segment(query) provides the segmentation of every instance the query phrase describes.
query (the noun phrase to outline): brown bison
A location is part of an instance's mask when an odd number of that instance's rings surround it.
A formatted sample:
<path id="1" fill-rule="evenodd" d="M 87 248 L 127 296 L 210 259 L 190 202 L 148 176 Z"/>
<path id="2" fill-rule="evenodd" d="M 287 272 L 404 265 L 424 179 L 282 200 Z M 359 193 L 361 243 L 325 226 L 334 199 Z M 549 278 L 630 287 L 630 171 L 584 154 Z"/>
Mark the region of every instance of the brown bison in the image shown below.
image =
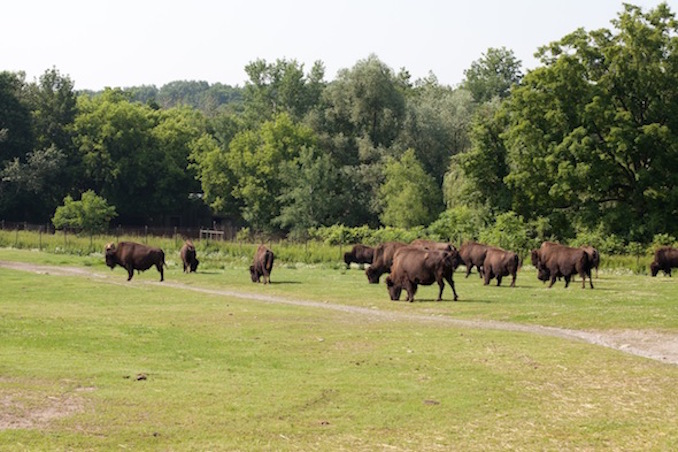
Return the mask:
<path id="1" fill-rule="evenodd" d="M 394 254 L 397 249 L 406 245 L 405 243 L 397 242 L 386 242 L 375 247 L 374 251 L 372 264 L 366 269 L 366 273 L 368 280 L 371 284 L 378 284 L 381 275 L 385 273 L 390 273 Z"/>
<path id="2" fill-rule="evenodd" d="M 598 276 L 598 272 L 600 261 L 600 255 L 597 249 L 592 246 L 582 246 L 581 248 L 589 255 L 589 259 L 592 269 L 595 268 L 596 279 Z"/>
<path id="3" fill-rule="evenodd" d="M 591 277 L 591 264 L 588 253 L 580 248 L 574 248 L 551 242 L 543 242 L 541 246 L 538 250 L 532 250 L 531 256 L 532 264 L 538 269 L 538 279 L 545 281 L 550 280 L 549 288 L 553 286 L 557 278 L 564 277 L 565 281 L 565 287 L 568 287 L 570 281 L 572 276 L 578 274 L 582 277 L 582 288 L 585 288 L 586 277 L 588 276 L 591 289 L 593 289 Z"/>
<path id="4" fill-rule="evenodd" d="M 128 281 L 132 279 L 135 270 L 144 271 L 155 265 L 161 276 L 160 281 L 164 281 L 164 275 L 163 268 L 165 265 L 164 253 L 162 249 L 148 246 L 138 243 L 122 241 L 117 244 L 110 243 L 106 245 L 105 254 L 106 265 L 113 269 L 117 264 L 126 269 L 128 273 Z"/>
<path id="5" fill-rule="evenodd" d="M 510 287 L 515 287 L 515 283 L 519 264 L 519 257 L 515 252 L 507 251 L 497 247 L 488 247 L 483 265 L 484 281 L 484 285 L 489 285 L 491 279 L 496 277 L 497 281 L 497 286 L 500 286 L 503 276 L 512 276 Z"/>
<path id="6" fill-rule="evenodd" d="M 462 262 L 466 268 L 466 277 L 469 276 L 473 267 L 477 267 L 480 277 L 483 278 L 483 266 L 487 250 L 490 246 L 472 241 L 463 243 L 459 250 L 459 255 Z"/>
<path id="7" fill-rule="evenodd" d="M 344 261 L 348 270 L 351 263 L 356 263 L 361 265 L 366 264 L 372 264 L 374 252 L 374 248 L 360 244 L 357 244 L 352 247 L 351 251 L 344 253 Z"/>
<path id="8" fill-rule="evenodd" d="M 445 280 L 450 285 L 454 294 L 454 301 L 458 300 L 453 279 L 453 275 L 458 257 L 456 250 L 451 252 L 444 251 L 430 250 L 415 246 L 405 246 L 398 249 L 395 253 L 391 273 L 386 279 L 386 283 L 391 300 L 399 300 L 403 288 L 407 293 L 407 301 L 413 302 L 418 285 L 431 285 L 436 281 L 440 287 L 437 301 L 442 300 L 442 294 Z"/>
<path id="9" fill-rule="evenodd" d="M 274 254 L 269 248 L 264 245 L 260 245 L 255 253 L 253 265 L 250 266 L 250 273 L 252 282 L 261 282 L 261 277 L 263 277 L 263 283 L 265 284 L 270 283 L 270 274 L 272 270 L 275 258 Z"/>
<path id="10" fill-rule="evenodd" d="M 180 256 L 183 263 L 183 268 L 184 272 L 196 272 L 199 262 L 196 256 L 196 250 L 194 244 L 190 240 L 186 240 L 182 247 L 180 251 Z"/>
<path id="11" fill-rule="evenodd" d="M 669 276 L 671 276 L 671 269 L 677 267 L 678 267 L 678 249 L 667 246 L 655 250 L 654 259 L 650 266 L 652 276 L 655 277 L 660 269 Z"/>

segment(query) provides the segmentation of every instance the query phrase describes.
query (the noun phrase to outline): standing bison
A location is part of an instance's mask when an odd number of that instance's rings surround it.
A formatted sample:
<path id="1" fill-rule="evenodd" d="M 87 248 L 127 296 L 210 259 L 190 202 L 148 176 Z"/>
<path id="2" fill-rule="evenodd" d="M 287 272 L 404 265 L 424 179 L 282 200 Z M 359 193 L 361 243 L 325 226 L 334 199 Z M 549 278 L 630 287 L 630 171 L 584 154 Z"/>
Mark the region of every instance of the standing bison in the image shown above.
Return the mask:
<path id="1" fill-rule="evenodd" d="M 257 250 L 254 257 L 253 265 L 250 266 L 250 273 L 252 282 L 261 282 L 261 278 L 263 277 L 263 283 L 266 284 L 270 283 L 270 275 L 273 267 L 275 255 L 269 248 L 264 245 L 260 245 Z"/>
<path id="2" fill-rule="evenodd" d="M 551 242 L 543 242 L 540 248 L 532 251 L 531 255 L 532 263 L 538 270 L 538 278 L 543 281 L 550 280 L 549 288 L 553 286 L 557 278 L 561 277 L 565 277 L 565 287 L 568 287 L 570 281 L 572 276 L 578 274 L 582 277 L 582 288 L 585 288 L 586 277 L 588 276 L 591 289 L 593 289 L 591 277 L 591 263 L 588 253 L 582 249 L 569 247 Z"/>
<path id="3" fill-rule="evenodd" d="M 497 247 L 488 247 L 486 251 L 485 259 L 483 263 L 484 284 L 489 286 L 491 279 L 496 277 L 497 281 L 497 286 L 500 286 L 503 276 L 512 276 L 510 287 L 515 287 L 515 283 L 519 264 L 519 257 L 515 252 L 507 251 Z"/>
<path id="4" fill-rule="evenodd" d="M 105 254 L 106 265 L 113 269 L 117 264 L 126 269 L 128 273 L 128 281 L 132 279 L 135 270 L 144 271 L 155 265 L 161 276 L 160 281 L 164 281 L 164 275 L 163 268 L 165 264 L 164 253 L 162 249 L 148 246 L 138 243 L 122 241 L 117 244 L 110 243 L 106 245 Z"/>
<path id="5" fill-rule="evenodd" d="M 477 267 L 480 277 L 483 278 L 483 266 L 485 259 L 487 250 L 490 246 L 472 241 L 462 244 L 459 250 L 459 254 L 461 261 L 466 267 L 466 277 L 468 278 L 473 267 Z"/>
<path id="6" fill-rule="evenodd" d="M 405 243 L 397 242 L 386 242 L 379 245 L 374 249 L 373 260 L 372 264 L 366 269 L 366 273 L 369 283 L 377 285 L 382 274 L 386 273 L 390 273 L 394 254 L 397 249 L 406 245 Z"/>
<path id="7" fill-rule="evenodd" d="M 366 264 L 372 264 L 374 252 L 374 248 L 360 244 L 355 244 L 352 248 L 350 252 L 344 253 L 344 261 L 348 270 L 351 263 L 356 263 L 361 265 Z"/>
<path id="8" fill-rule="evenodd" d="M 596 248 L 592 246 L 583 246 L 581 247 L 589 256 L 589 260 L 591 265 L 591 269 L 595 269 L 596 279 L 598 276 L 598 272 L 600 261 L 600 254 Z"/>
<path id="9" fill-rule="evenodd" d="M 199 262 L 196 256 L 196 250 L 194 245 L 190 240 L 186 240 L 182 247 L 180 251 L 180 256 L 183 263 L 183 268 L 184 272 L 196 272 Z"/>
<path id="10" fill-rule="evenodd" d="M 439 286 L 439 293 L 437 301 L 441 301 L 445 280 L 450 285 L 454 294 L 454 301 L 458 300 L 453 279 L 453 274 L 458 262 L 458 254 L 455 249 L 453 252 L 430 250 L 415 246 L 405 246 L 398 249 L 394 254 L 391 274 L 385 279 L 391 300 L 399 300 L 403 288 L 407 293 L 407 301 L 413 302 L 418 285 L 431 285 L 436 281 Z"/>
<path id="11" fill-rule="evenodd" d="M 666 246 L 655 250 L 654 259 L 650 266 L 652 276 L 655 277 L 658 273 L 660 269 L 669 276 L 671 276 L 671 269 L 677 267 L 678 267 L 678 249 Z"/>

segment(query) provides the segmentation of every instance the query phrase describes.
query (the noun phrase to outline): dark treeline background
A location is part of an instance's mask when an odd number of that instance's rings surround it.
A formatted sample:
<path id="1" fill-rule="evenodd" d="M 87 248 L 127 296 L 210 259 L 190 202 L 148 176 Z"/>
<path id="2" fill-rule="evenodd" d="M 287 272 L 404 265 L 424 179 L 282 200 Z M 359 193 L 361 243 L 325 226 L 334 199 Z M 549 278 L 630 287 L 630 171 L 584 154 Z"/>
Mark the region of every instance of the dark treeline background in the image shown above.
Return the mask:
<path id="1" fill-rule="evenodd" d="M 215 221 L 270 234 L 302 235 L 315 228 L 332 225 L 411 228 L 432 227 L 439 233 L 485 227 L 511 218 L 543 238 L 567 239 L 580 234 L 621 237 L 625 241 L 649 242 L 658 234 L 678 236 L 678 24 L 666 3 L 648 11 L 627 4 L 611 22 L 612 28 L 590 31 L 578 30 L 538 50 L 540 66 L 525 73 L 511 50 L 491 47 L 465 71 L 465 79 L 456 87 L 441 85 L 433 74 L 413 81 L 405 68 L 395 71 L 373 54 L 327 81 L 322 61 L 308 68 L 294 60 L 252 61 L 245 69 L 249 79 L 243 87 L 195 81 L 177 81 L 158 88 L 154 86 L 106 89 L 101 92 L 75 91 L 73 81 L 53 67 L 36 80 L 27 82 L 23 73 L 0 72 L 0 218 L 9 221 L 48 222 L 67 196 L 77 199 L 90 189 L 117 209 L 114 224 L 162 226 L 210 225 Z"/>

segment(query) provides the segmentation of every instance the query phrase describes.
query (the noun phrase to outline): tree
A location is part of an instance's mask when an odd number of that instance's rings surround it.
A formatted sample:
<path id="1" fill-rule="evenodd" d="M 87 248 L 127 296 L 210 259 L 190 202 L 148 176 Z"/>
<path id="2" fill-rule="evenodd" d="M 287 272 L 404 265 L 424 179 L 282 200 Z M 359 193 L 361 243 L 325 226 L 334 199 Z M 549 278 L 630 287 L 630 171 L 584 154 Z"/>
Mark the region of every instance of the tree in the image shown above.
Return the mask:
<path id="1" fill-rule="evenodd" d="M 445 172 L 449 165 L 452 156 L 468 150 L 470 144 L 468 135 L 474 107 L 470 92 L 464 89 L 454 89 L 444 86 L 440 86 L 435 79 L 429 79 L 423 84 L 414 89 L 414 93 L 407 97 L 406 114 L 402 130 L 397 140 L 398 147 L 405 149 L 412 148 L 428 174 L 432 174 L 438 184 L 442 184 Z"/>
<path id="2" fill-rule="evenodd" d="M 272 121 L 264 122 L 258 130 L 248 130 L 238 133 L 231 142 L 225 160 L 233 179 L 232 195 L 242 203 L 242 217 L 256 229 L 263 231 L 273 230 L 273 220 L 279 216 L 281 205 L 279 197 L 283 192 L 284 184 L 281 169 L 284 165 L 295 164 L 303 147 L 314 147 L 316 138 L 312 130 L 306 126 L 294 122 L 288 114 L 278 114 Z"/>
<path id="3" fill-rule="evenodd" d="M 503 99 L 509 96 L 512 87 L 518 84 L 522 78 L 521 66 L 521 62 L 517 60 L 512 50 L 501 48 L 490 48 L 483 54 L 481 59 L 477 60 L 472 63 L 470 68 L 464 71 L 465 79 L 462 84 L 467 89 L 471 92 L 474 100 L 479 103 L 487 102 L 494 97 L 498 97 Z"/>
<path id="4" fill-rule="evenodd" d="M 384 225 L 389 226 L 408 228 L 426 225 L 433 221 L 442 209 L 441 193 L 434 180 L 430 175 L 426 174 L 421 164 L 416 158 L 414 151 L 410 149 L 404 153 L 400 160 L 392 159 L 387 162 L 385 169 L 385 181 L 379 191 L 379 196 L 383 203 L 383 209 L 380 219 Z"/>
<path id="5" fill-rule="evenodd" d="M 245 115 L 250 123 L 256 124 L 269 120 L 282 113 L 286 113 L 295 121 L 300 121 L 317 103 L 320 95 L 325 85 L 324 78 L 324 66 L 322 62 L 316 60 L 309 75 L 304 74 L 304 65 L 296 61 L 278 60 L 274 63 L 268 63 L 264 60 L 259 59 L 249 64 L 244 68 L 250 79 L 245 83 L 244 92 Z"/>
<path id="6" fill-rule="evenodd" d="M 309 228 L 332 225 L 345 221 L 346 216 L 347 198 L 344 192 L 344 176 L 339 168 L 335 166 L 328 154 L 320 151 L 316 148 L 302 148 L 297 162 L 284 165 L 282 174 L 285 187 L 279 198 L 281 205 L 280 214 L 276 221 L 282 226 L 291 230 L 298 235 L 305 233 Z"/>
<path id="7" fill-rule="evenodd" d="M 0 165 L 17 157 L 22 158 L 34 149 L 34 141 L 31 126 L 31 118 L 30 107 L 25 98 L 25 74 L 2 71 L 0 75 Z"/>
<path id="8" fill-rule="evenodd" d="M 587 33 L 581 29 L 540 50 L 540 58 L 544 65 L 528 74 L 506 103 L 510 123 L 504 136 L 511 172 L 505 179 L 513 194 L 513 209 L 527 219 L 542 216 L 559 215 L 578 227 L 584 225 L 595 230 L 597 222 L 603 224 L 607 233 L 618 233 L 632 240 L 646 240 L 657 232 L 678 232 L 674 219 L 678 209 L 678 102 L 678 23 L 664 2 L 646 13 L 629 3 L 613 22 L 616 32 L 604 29 Z"/>
<path id="9" fill-rule="evenodd" d="M 64 198 L 63 205 L 58 207 L 55 212 L 52 221 L 56 229 L 70 228 L 90 233 L 99 233 L 105 231 L 109 223 L 116 215 L 116 210 L 114 206 L 109 206 L 106 200 L 98 196 L 94 191 L 88 190 L 82 194 L 81 200 L 76 201 L 69 195 Z"/>

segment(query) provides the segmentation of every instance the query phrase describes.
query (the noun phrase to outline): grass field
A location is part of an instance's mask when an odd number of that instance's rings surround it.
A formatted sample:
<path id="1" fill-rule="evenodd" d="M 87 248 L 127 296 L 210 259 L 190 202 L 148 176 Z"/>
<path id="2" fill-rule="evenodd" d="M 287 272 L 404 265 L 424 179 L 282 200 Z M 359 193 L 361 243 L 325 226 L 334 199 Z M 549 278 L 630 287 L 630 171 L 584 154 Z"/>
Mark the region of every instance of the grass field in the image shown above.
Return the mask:
<path id="1" fill-rule="evenodd" d="M 441 302 L 433 302 L 438 288 L 420 287 L 414 303 L 390 302 L 384 285 L 368 285 L 364 273 L 354 268 L 281 264 L 273 270 L 271 286 L 251 284 L 245 263 L 211 264 L 197 274 L 185 275 L 170 255 L 163 285 L 154 269 L 138 275 L 128 284 L 124 269 L 108 270 L 100 255 L 79 257 L 0 248 L 0 259 L 83 268 L 94 274 L 86 277 L 0 269 L 0 450 L 13 450 L 611 450 L 674 450 L 678 444 L 678 401 L 675 396 L 678 367 L 590 344 L 525 333 L 465 328 L 408 318 L 405 314 L 475 320 L 493 320 L 585 330 L 608 331 L 631 329 L 678 334 L 678 300 L 673 279 L 603 272 L 592 290 L 582 290 L 579 281 L 564 290 L 562 281 L 549 291 L 528 268 L 519 273 L 517 287 L 484 287 L 476 275 L 455 274 L 460 301 L 454 303 L 448 286 Z M 395 313 L 392 317 L 222 295 L 215 290 L 351 306 Z M 173 286 L 214 289 L 210 294 Z"/>

